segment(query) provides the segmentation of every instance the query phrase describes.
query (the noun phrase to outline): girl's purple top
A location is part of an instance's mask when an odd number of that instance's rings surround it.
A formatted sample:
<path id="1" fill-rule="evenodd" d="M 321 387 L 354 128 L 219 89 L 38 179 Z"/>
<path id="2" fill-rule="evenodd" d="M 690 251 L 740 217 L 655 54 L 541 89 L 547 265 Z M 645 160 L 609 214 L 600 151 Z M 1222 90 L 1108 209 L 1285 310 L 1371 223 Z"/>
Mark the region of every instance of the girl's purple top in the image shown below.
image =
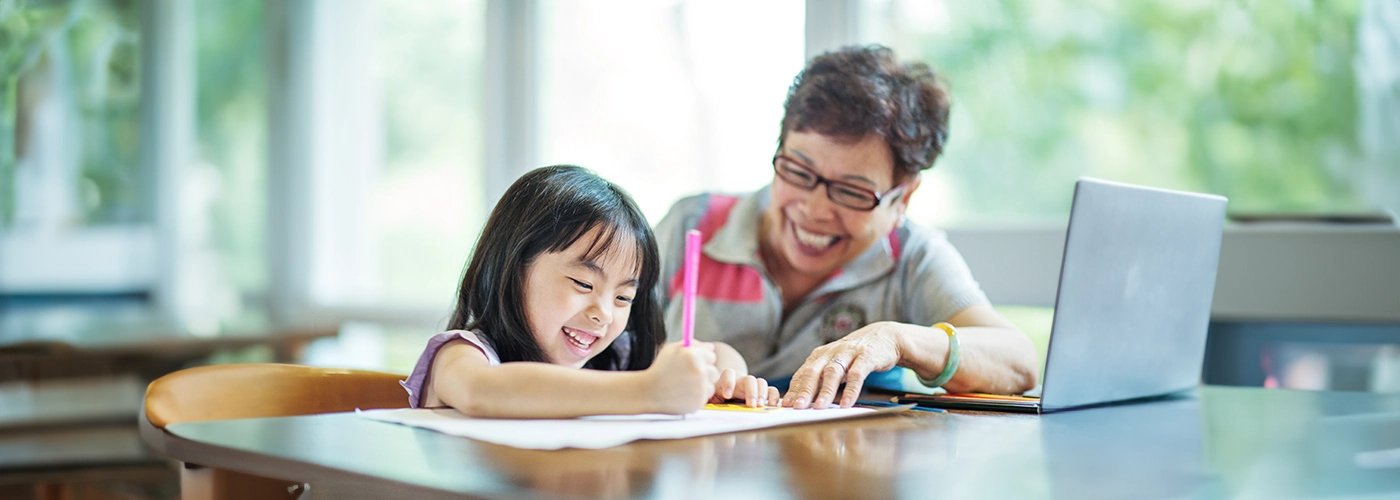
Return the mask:
<path id="1" fill-rule="evenodd" d="M 411 408 L 417 408 L 421 407 L 425 384 L 428 376 L 431 371 L 431 365 L 438 351 L 448 342 L 458 339 L 464 340 L 479 349 L 487 358 L 492 366 L 500 365 L 501 363 L 496 351 L 487 340 L 478 336 L 475 332 L 460 330 L 454 330 L 437 334 L 429 339 L 425 348 L 409 377 L 400 384 L 408 391 Z"/>

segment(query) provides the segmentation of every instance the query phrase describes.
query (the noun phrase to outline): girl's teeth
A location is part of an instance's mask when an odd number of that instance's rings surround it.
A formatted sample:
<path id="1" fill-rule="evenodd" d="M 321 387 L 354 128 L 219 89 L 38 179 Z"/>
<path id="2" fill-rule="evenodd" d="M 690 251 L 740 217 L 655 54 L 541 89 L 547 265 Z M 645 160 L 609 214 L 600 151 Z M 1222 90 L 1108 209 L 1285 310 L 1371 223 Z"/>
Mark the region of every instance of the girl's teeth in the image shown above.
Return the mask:
<path id="1" fill-rule="evenodd" d="M 582 348 L 586 348 L 590 347 L 593 342 L 596 341 L 596 338 L 586 341 L 581 339 L 577 336 L 571 331 L 566 329 L 565 332 L 566 334 L 574 344 Z"/>

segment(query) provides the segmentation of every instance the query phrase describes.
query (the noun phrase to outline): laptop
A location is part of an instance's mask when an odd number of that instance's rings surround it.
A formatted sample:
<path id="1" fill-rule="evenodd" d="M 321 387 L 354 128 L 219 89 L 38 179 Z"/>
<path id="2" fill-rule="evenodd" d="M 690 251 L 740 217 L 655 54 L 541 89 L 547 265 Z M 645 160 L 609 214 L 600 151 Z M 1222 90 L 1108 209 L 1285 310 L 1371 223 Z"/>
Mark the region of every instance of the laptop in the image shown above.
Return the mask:
<path id="1" fill-rule="evenodd" d="M 975 394 L 909 394 L 897 400 L 932 407 L 1040 413 L 1164 396 L 1196 387 L 1200 381 L 1227 201 L 1220 196 L 1143 187 L 1082 177 L 1076 184 L 1062 262 L 1045 370 L 1041 386 L 1024 396 L 998 396 Z"/>

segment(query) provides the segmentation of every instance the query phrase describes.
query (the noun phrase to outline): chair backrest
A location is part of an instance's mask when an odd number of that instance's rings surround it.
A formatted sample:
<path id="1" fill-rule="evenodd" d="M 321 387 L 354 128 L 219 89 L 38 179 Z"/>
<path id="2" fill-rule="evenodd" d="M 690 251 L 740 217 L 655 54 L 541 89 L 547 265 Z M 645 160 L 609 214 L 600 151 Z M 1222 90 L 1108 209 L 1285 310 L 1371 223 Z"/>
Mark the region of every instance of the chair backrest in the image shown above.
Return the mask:
<path id="1" fill-rule="evenodd" d="M 408 394 L 399 382 L 403 377 L 395 374 L 361 370 L 337 369 L 284 364 L 254 363 L 203 366 L 179 371 L 157 379 L 148 386 L 145 402 L 146 417 L 156 428 L 164 428 L 167 424 L 195 421 L 303 415 L 352 411 L 357 408 L 403 408 L 408 406 Z"/>

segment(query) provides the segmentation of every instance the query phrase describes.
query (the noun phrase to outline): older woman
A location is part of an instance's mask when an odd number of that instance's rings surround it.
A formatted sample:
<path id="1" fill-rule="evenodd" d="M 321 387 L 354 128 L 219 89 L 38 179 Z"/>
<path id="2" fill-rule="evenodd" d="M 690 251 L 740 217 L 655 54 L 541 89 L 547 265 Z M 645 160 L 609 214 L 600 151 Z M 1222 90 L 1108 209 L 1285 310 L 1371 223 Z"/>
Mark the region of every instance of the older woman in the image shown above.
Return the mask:
<path id="1" fill-rule="evenodd" d="M 956 392 L 1017 393 L 1036 385 L 1036 352 L 1027 337 L 991 307 L 960 255 L 941 231 L 907 222 L 904 215 L 912 194 L 921 186 L 920 172 L 931 167 L 947 140 L 949 95 L 924 63 L 899 64 L 890 49 L 874 46 L 847 48 L 813 58 L 789 90 L 776 153 L 772 161 L 775 179 L 767 188 L 740 196 L 706 193 L 678 201 L 657 228 L 668 287 L 667 330 L 680 332 L 680 269 L 685 231 L 699 228 L 704 240 L 696 304 L 695 337 L 716 342 L 721 368 L 743 366 L 740 356 L 758 377 L 793 377 L 783 404 L 796 407 L 824 407 L 836 401 L 839 384 L 847 385 L 838 404 L 852 406 L 869 374 L 901 366 L 913 370 L 923 383 Z"/>

